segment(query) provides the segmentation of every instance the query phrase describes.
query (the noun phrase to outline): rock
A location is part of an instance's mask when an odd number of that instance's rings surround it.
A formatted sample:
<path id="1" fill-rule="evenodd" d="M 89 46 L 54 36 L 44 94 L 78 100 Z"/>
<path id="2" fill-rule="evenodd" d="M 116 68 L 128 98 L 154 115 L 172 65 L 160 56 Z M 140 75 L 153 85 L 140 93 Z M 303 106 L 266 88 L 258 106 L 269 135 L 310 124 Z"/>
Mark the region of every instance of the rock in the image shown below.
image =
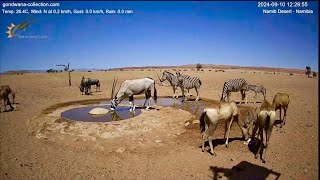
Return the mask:
<path id="1" fill-rule="evenodd" d="M 43 134 L 38 132 L 36 135 L 37 138 L 41 139 L 41 138 L 45 139 L 49 138 L 47 136 Z"/>
<path id="2" fill-rule="evenodd" d="M 122 153 L 127 149 L 123 147 L 120 148 L 115 151 L 118 153 Z"/>
<path id="3" fill-rule="evenodd" d="M 94 115 L 103 115 L 108 113 L 110 111 L 108 109 L 104 108 L 96 108 L 92 109 L 89 113 L 89 114 Z"/>
<path id="4" fill-rule="evenodd" d="M 163 142 L 160 140 L 155 140 L 154 142 L 159 143 Z"/>
<path id="5" fill-rule="evenodd" d="M 187 122 L 186 121 L 185 126 L 188 126 L 190 123 L 191 122 Z"/>
<path id="6" fill-rule="evenodd" d="M 199 124 L 201 122 L 199 120 L 195 120 L 194 119 L 193 124 Z"/>

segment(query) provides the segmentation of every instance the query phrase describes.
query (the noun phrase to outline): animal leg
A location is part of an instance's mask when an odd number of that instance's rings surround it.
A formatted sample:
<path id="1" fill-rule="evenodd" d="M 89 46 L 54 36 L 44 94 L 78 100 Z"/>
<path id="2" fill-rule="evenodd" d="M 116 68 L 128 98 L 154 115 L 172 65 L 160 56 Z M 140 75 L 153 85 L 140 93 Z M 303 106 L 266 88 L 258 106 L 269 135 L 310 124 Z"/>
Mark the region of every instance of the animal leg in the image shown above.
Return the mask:
<path id="1" fill-rule="evenodd" d="M 227 95 L 227 102 L 231 101 L 230 100 L 231 92 L 228 92 Z"/>
<path id="2" fill-rule="evenodd" d="M 14 109 L 14 108 L 11 104 L 10 100 L 9 99 L 9 94 L 6 98 L 6 102 L 7 102 L 5 105 L 5 111 L 6 109 L 6 105 L 9 105 L 10 109 L 10 111 Z"/>
<path id="3" fill-rule="evenodd" d="M 255 124 L 254 128 L 252 132 L 251 138 L 254 139 L 257 131 L 259 129 L 258 124 Z M 257 145 L 257 141 L 255 141 L 256 143 Z M 259 135 L 258 134 L 258 136 L 259 136 Z"/>
<path id="4" fill-rule="evenodd" d="M 6 99 L 3 99 L 4 107 L 4 111 L 8 111 L 6 110 L 7 102 L 6 104 Z"/>
<path id="5" fill-rule="evenodd" d="M 135 110 L 134 99 L 133 100 L 133 95 L 129 97 L 130 110 L 128 111 L 133 112 Z"/>
<path id="6" fill-rule="evenodd" d="M 287 107 L 285 107 L 284 110 L 283 125 L 285 125 L 286 121 L 286 117 Z"/>
<path id="7" fill-rule="evenodd" d="M 211 154 L 214 156 L 216 156 L 216 155 L 213 150 L 213 143 L 212 142 L 213 138 L 214 137 L 210 136 L 208 138 L 210 149 Z"/>
<path id="8" fill-rule="evenodd" d="M 205 148 L 204 149 L 205 145 L 205 133 L 203 133 L 202 136 L 202 152 L 204 152 Z"/>
<path id="9" fill-rule="evenodd" d="M 282 109 L 282 105 L 280 108 L 280 119 L 281 125 L 280 123 L 280 128 L 282 128 L 283 119 L 281 119 L 281 116 L 282 112 L 281 114 Z"/>
<path id="10" fill-rule="evenodd" d="M 182 88 L 181 87 L 182 95 L 183 99 L 184 98 L 182 101 L 182 102 L 186 101 L 184 89 Z"/>
<path id="11" fill-rule="evenodd" d="M 233 122 L 233 119 L 235 118 L 232 117 L 229 123 L 227 135 L 227 139 L 225 143 L 226 147 L 228 147 L 228 143 L 229 135 L 231 130 L 231 126 Z"/>
<path id="12" fill-rule="evenodd" d="M 187 97 L 190 98 L 191 97 L 190 90 L 191 89 L 187 89 Z"/>
<path id="13" fill-rule="evenodd" d="M 263 155 L 262 162 L 265 163 L 266 161 L 265 162 L 266 158 L 266 154 L 267 150 L 270 137 L 271 137 L 272 128 L 273 127 L 269 128 L 265 131 L 266 135 L 266 139 Z"/>
<path id="14" fill-rule="evenodd" d="M 146 101 L 148 101 L 148 106 L 147 104 L 146 110 L 149 110 L 150 106 L 151 98 L 151 90 L 147 90 L 146 93 Z M 146 102 L 145 101 L 145 103 L 146 103 Z"/>
<path id="15" fill-rule="evenodd" d="M 176 87 L 174 86 L 172 86 L 173 90 L 173 94 L 172 98 L 174 99 L 176 96 Z"/>
<path id="16" fill-rule="evenodd" d="M 211 154 L 214 156 L 216 156 L 215 152 L 213 150 L 213 145 L 212 140 L 213 142 L 213 136 L 214 132 L 216 129 L 218 124 L 217 123 L 213 123 L 209 125 L 208 130 L 208 134 L 209 132 L 208 138 L 210 149 Z"/>
<path id="17" fill-rule="evenodd" d="M 225 126 L 224 136 L 223 141 L 226 142 L 226 134 L 228 126 L 228 121 L 226 121 Z"/>
<path id="18" fill-rule="evenodd" d="M 199 99 L 199 89 L 195 88 L 197 95 L 197 97 L 195 101 L 198 101 Z"/>
<path id="19" fill-rule="evenodd" d="M 256 160 L 259 152 L 261 156 L 261 151 L 263 147 L 263 128 L 259 128 L 258 138 L 260 136 L 261 143 L 255 155 Z"/>
<path id="20" fill-rule="evenodd" d="M 255 91 L 255 93 L 254 100 L 255 98 L 254 104 L 255 106 L 257 99 L 257 93 Z"/>

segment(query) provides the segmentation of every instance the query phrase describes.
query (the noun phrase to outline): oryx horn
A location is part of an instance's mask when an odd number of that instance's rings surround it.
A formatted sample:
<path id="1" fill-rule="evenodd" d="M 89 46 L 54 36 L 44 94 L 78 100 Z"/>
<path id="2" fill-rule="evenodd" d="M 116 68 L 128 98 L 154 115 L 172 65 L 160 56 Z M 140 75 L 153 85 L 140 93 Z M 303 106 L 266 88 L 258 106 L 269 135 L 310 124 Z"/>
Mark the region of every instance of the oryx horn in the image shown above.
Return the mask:
<path id="1" fill-rule="evenodd" d="M 114 92 L 118 78 L 117 79 L 114 77 L 113 83 L 112 87 L 111 98 L 113 98 Z"/>

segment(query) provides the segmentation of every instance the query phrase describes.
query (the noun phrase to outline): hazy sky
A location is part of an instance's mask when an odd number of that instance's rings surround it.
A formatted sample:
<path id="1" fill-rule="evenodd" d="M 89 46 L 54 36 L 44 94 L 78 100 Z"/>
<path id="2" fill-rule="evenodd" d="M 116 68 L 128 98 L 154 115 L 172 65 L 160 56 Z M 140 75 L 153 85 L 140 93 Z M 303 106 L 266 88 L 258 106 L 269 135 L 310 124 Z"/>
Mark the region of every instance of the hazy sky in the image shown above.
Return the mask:
<path id="1" fill-rule="evenodd" d="M 60 2 L 60 7 L 47 9 L 116 9 L 120 8 L 133 10 L 134 14 L 120 15 L 87 15 L 83 14 L 57 15 L 35 14 L 33 18 L 40 20 L 31 25 L 23 32 L 18 36 L 8 39 L 6 32 L 10 23 L 19 24 L 30 15 L 1 15 L 0 33 L 1 71 L 25 69 L 29 70 L 48 69 L 52 68 L 57 69 L 56 64 L 71 62 L 71 68 L 109 68 L 129 66 L 175 65 L 191 64 L 192 63 L 279 67 L 304 69 L 307 64 L 314 70 L 318 70 L 318 2 L 308 2 L 308 9 L 313 9 L 313 14 L 262 14 L 262 8 L 257 8 L 257 2 L 186 2 L 127 2 Z M 13 7 L 4 9 L 18 9 Z M 27 8 L 30 9 L 42 9 L 43 8 Z"/>

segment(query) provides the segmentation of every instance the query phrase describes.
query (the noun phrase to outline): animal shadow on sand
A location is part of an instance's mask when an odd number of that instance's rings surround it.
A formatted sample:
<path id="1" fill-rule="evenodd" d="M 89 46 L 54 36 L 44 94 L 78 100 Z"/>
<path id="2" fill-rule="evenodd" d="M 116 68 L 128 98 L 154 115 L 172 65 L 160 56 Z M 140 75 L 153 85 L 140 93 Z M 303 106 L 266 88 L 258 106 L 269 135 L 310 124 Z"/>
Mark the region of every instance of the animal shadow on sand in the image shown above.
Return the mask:
<path id="1" fill-rule="evenodd" d="M 254 104 L 254 102 L 253 101 L 249 101 L 246 103 L 250 104 Z M 262 104 L 262 101 L 256 101 L 256 104 Z M 242 101 L 235 101 L 236 104 L 240 104 L 241 102 Z M 242 102 L 243 105 L 245 103 L 243 102 Z"/>
<path id="2" fill-rule="evenodd" d="M 269 178 L 275 179 L 279 179 L 279 178 L 281 174 L 272 170 L 266 168 L 261 166 L 256 165 L 246 161 L 243 161 L 238 164 L 234 166 L 230 169 L 221 167 L 211 166 L 210 167 L 211 172 L 212 170 L 213 176 L 213 180 L 215 180 L 222 179 L 222 177 L 227 177 L 223 179 L 236 180 L 263 180 Z"/>
<path id="3" fill-rule="evenodd" d="M 10 112 L 15 111 L 15 108 L 11 109 L 7 110 L 9 109 L 5 110 L 1 111 L 0 109 L 0 113 L 6 112 Z"/>
<path id="4" fill-rule="evenodd" d="M 135 109 L 146 109 L 146 106 L 136 106 Z M 149 110 L 153 110 L 157 108 L 151 107 L 149 107 Z"/>
<path id="5" fill-rule="evenodd" d="M 215 149 L 216 146 L 221 145 L 225 145 L 225 140 L 224 142 L 223 138 L 219 139 L 215 139 L 212 141 L 213 145 L 213 149 Z M 229 143 L 231 143 L 231 142 L 236 140 L 236 141 L 240 140 L 239 141 L 243 140 L 243 138 L 237 137 L 235 138 L 229 138 Z M 209 143 L 207 140 L 205 143 L 205 147 L 209 147 Z M 206 148 L 208 149 L 206 151 L 210 153 L 211 155 L 210 148 Z M 199 145 L 201 146 L 199 146 L 197 147 L 202 148 L 202 145 Z"/>

